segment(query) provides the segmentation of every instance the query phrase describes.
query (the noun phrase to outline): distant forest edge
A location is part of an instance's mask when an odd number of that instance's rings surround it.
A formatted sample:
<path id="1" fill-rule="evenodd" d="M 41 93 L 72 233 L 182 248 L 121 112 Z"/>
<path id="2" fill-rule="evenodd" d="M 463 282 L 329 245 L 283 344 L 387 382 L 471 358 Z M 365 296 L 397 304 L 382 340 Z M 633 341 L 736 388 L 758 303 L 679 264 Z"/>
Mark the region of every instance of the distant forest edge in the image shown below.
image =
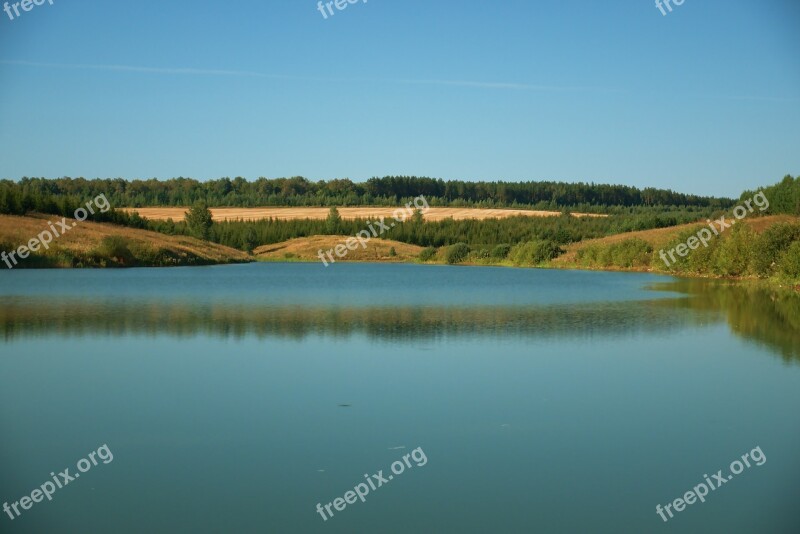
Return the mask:
<path id="1" fill-rule="evenodd" d="M 694 207 L 724 209 L 733 205 L 733 199 L 685 194 L 663 189 L 589 183 L 539 182 L 474 182 L 403 176 L 388 176 L 357 183 L 345 178 L 313 182 L 301 177 L 267 179 L 262 177 L 252 182 L 240 177 L 234 179 L 224 178 L 202 182 L 191 178 L 175 178 L 161 181 L 156 179 L 142 180 L 66 178 L 53 179 L 23 178 L 19 182 L 0 180 L 0 212 L 7 213 L 13 210 L 9 196 L 15 197 L 18 204 L 37 197 L 64 196 L 85 199 L 104 193 L 114 207 L 192 206 L 201 200 L 210 207 L 315 206 L 394 206 L 421 195 L 425 197 L 431 206 L 494 208 L 525 208 L 547 210 L 571 209 L 575 211 L 606 212 L 615 207 Z"/>

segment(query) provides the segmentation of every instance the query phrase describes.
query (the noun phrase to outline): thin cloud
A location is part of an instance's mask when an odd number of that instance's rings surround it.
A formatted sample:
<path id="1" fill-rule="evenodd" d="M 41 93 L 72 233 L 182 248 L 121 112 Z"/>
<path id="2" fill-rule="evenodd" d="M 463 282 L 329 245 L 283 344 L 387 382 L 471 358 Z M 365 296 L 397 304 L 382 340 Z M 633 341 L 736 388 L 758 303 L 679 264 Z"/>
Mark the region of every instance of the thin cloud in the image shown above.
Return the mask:
<path id="1" fill-rule="evenodd" d="M 76 70 L 76 69 L 178 75 L 248 77 L 267 79 L 346 83 L 391 83 L 415 85 L 427 85 L 480 88 L 485 89 L 514 90 L 549 92 L 590 92 L 623 93 L 620 89 L 586 86 L 561 86 L 498 82 L 485 82 L 464 80 L 412 79 L 374 79 L 364 78 L 354 79 L 298 76 L 274 74 L 244 70 L 207 69 L 189 68 L 167 68 L 101 64 L 64 64 L 26 61 L 20 60 L 0 60 L 0 64 Z M 790 103 L 798 102 L 800 98 L 787 97 L 737 95 L 697 95 L 696 98 L 703 98 Z"/>
<path id="2" fill-rule="evenodd" d="M 132 72 L 186 75 L 240 76 L 245 76 L 267 78 L 292 78 L 288 76 L 272 75 L 253 71 L 206 69 L 184 68 L 167 68 L 145 67 L 122 65 L 66 64 L 47 63 L 13 60 L 0 60 L 2 64 L 65 69 L 73 70 L 78 69 Z"/>
<path id="3" fill-rule="evenodd" d="M 496 82 L 454 81 L 448 80 L 419 80 L 399 79 L 394 82 L 412 84 L 440 85 L 470 87 L 498 89 L 526 90 L 543 91 L 591 91 L 614 92 L 619 92 L 619 90 L 607 88 L 582 86 L 556 86 L 527 84 Z"/>
<path id="4" fill-rule="evenodd" d="M 36 62 L 17 60 L 0 60 L 0 64 L 74 70 L 78 69 L 180 75 L 234 76 L 306 81 L 337 82 L 349 82 L 394 83 L 421 85 L 431 85 L 469 87 L 491 89 L 547 91 L 604 91 L 617 92 L 613 89 L 590 87 L 577 87 L 538 85 L 500 82 L 486 82 L 454 80 L 375 79 L 351 79 L 310 77 L 270 74 L 255 71 L 185 68 L 167 68 L 132 66 L 128 65 L 86 64 L 63 64 Z"/>

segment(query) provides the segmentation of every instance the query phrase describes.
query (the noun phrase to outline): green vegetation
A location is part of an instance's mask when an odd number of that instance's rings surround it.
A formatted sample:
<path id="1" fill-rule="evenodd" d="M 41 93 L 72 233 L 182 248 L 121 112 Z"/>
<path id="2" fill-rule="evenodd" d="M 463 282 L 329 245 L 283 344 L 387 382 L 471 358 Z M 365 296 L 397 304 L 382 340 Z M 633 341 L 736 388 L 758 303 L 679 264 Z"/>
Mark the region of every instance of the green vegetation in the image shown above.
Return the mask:
<path id="1" fill-rule="evenodd" d="M 649 243 L 639 238 L 630 238 L 620 242 L 607 245 L 591 244 L 577 251 L 577 261 L 581 266 L 591 268 L 607 268 L 611 267 L 622 268 L 638 268 L 650 266 L 653 249 Z"/>
<path id="2" fill-rule="evenodd" d="M 587 268 L 649 268 L 674 274 L 730 277 L 769 278 L 785 283 L 800 282 L 800 223 L 777 223 L 757 235 L 749 225 L 743 224 L 733 227 L 720 237 L 716 237 L 708 241 L 708 247 L 701 246 L 684 256 L 674 254 L 676 261 L 667 266 L 649 243 L 641 239 L 633 238 L 611 244 L 593 243 L 580 248 L 576 254 L 577 265 Z M 707 227 L 699 225 L 680 232 L 662 248 L 668 252 L 697 234 L 698 230 Z"/>
<path id="3" fill-rule="evenodd" d="M 464 243 L 457 243 L 447 248 L 444 258 L 447 264 L 456 264 L 461 263 L 466 260 L 470 252 L 469 246 Z"/>
<path id="4" fill-rule="evenodd" d="M 209 240 L 211 235 L 211 230 L 213 222 L 212 215 L 205 202 L 199 201 L 186 213 L 185 220 L 185 224 L 189 234 L 200 239 Z M 248 243 L 243 239 L 241 245 L 246 248 Z"/>
<path id="5" fill-rule="evenodd" d="M 778 258 L 778 273 L 789 280 L 800 280 L 800 241 L 796 241 L 788 248 L 789 249 Z"/>
<path id="6" fill-rule="evenodd" d="M 773 214 L 781 214 L 800 215 L 800 176 L 794 178 L 788 174 L 781 182 L 769 187 L 761 188 L 764 194 L 770 202 L 768 213 Z M 739 199 L 744 200 L 751 198 L 756 193 L 753 191 L 744 191 Z"/>
<path id="7" fill-rule="evenodd" d="M 136 259 L 130 248 L 130 240 L 120 236 L 107 236 L 102 239 L 96 250 L 96 254 L 98 258 L 107 258 L 108 260 L 120 265 L 133 265 Z"/>
<path id="8" fill-rule="evenodd" d="M 491 252 L 490 257 L 497 260 L 502 260 L 507 257 L 512 247 L 508 244 L 499 244 L 494 247 Z"/>
<path id="9" fill-rule="evenodd" d="M 670 190 L 601 184 L 550 182 L 473 182 L 404 176 L 389 176 L 356 183 L 346 179 L 312 182 L 302 177 L 268 179 L 263 177 L 251 182 L 239 177 L 233 179 L 225 178 L 202 182 L 189 178 L 177 178 L 161 181 L 153 179 L 143 180 L 65 178 L 50 180 L 39 178 L 24 178 L 17 183 L 6 180 L 0 182 L 0 213 L 13 213 L 33 209 L 38 199 L 52 197 L 84 199 L 104 193 L 114 207 L 169 206 L 191 206 L 203 200 L 211 207 L 310 206 L 400 205 L 422 194 L 431 206 L 518 207 L 560 210 L 567 207 L 575 211 L 604 211 L 610 207 L 634 207 L 675 206 L 723 209 L 732 206 L 731 199 L 682 194 Z M 45 214 L 52 212 L 36 208 Z"/>
<path id="10" fill-rule="evenodd" d="M 420 252 L 418 257 L 420 261 L 425 262 L 430 261 L 437 253 L 437 249 L 433 247 L 427 247 Z"/>
<path id="11" fill-rule="evenodd" d="M 551 260 L 557 257 L 564 252 L 555 242 L 548 240 L 537 240 L 519 244 L 510 249 L 508 256 L 512 263 L 517 266 L 530 265 L 537 265 Z"/>
<path id="12" fill-rule="evenodd" d="M 329 235 L 335 235 L 339 233 L 339 230 L 342 225 L 342 219 L 337 208 L 335 206 L 330 208 L 329 214 L 325 222 L 325 233 Z"/>

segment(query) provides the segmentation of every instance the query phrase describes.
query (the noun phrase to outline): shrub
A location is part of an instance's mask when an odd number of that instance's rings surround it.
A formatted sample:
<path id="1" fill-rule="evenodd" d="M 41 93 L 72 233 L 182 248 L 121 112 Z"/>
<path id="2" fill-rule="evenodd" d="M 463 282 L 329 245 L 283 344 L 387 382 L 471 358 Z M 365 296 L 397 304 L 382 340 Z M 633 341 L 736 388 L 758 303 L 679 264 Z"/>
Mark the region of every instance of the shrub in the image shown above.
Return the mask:
<path id="1" fill-rule="evenodd" d="M 509 252 L 509 257 L 515 265 L 536 265 L 554 259 L 564 252 L 556 243 L 550 240 L 537 240 L 519 244 L 513 247 Z"/>
<path id="2" fill-rule="evenodd" d="M 491 254 L 491 258 L 501 259 L 505 259 L 508 255 L 511 249 L 511 245 L 507 244 L 498 244 L 492 249 Z"/>
<path id="3" fill-rule="evenodd" d="M 397 255 L 397 253 L 394 247 L 390 247 L 388 254 L 391 257 L 396 257 Z"/>
<path id="4" fill-rule="evenodd" d="M 427 247 L 420 252 L 418 257 L 420 261 L 426 262 L 430 260 L 435 256 L 437 252 L 436 248 L 432 247 Z"/>
<path id="5" fill-rule="evenodd" d="M 470 250 L 469 246 L 464 243 L 457 243 L 453 245 L 448 247 L 445 254 L 445 261 L 449 264 L 455 264 L 463 262 L 468 257 Z"/>
<path id="6" fill-rule="evenodd" d="M 691 250 L 684 256 L 679 255 L 675 249 L 681 245 L 686 246 L 687 241 L 692 237 L 696 238 L 699 231 L 707 226 L 700 225 L 688 229 L 681 232 L 671 241 L 664 246 L 663 249 L 665 256 L 669 262 L 668 266 L 660 257 L 660 249 L 658 253 L 659 257 L 658 262 L 654 262 L 653 266 L 663 270 L 674 272 L 686 272 L 691 270 L 690 265 L 690 261 L 694 254 L 698 250 Z M 670 251 L 674 251 L 671 257 L 669 254 Z"/>
<path id="7" fill-rule="evenodd" d="M 488 248 L 482 248 L 474 252 L 475 257 L 479 259 L 488 259 L 490 256 L 490 252 Z"/>
<path id="8" fill-rule="evenodd" d="M 112 235 L 103 238 L 95 251 L 102 259 L 109 259 L 117 263 L 124 265 L 133 265 L 135 258 L 129 247 L 130 243 L 129 240 L 122 236 Z"/>
<path id="9" fill-rule="evenodd" d="M 779 272 L 793 281 L 800 281 L 800 241 L 796 241 L 791 244 L 786 252 L 780 258 L 778 266 Z"/>
<path id="10" fill-rule="evenodd" d="M 751 262 L 751 268 L 756 275 L 763 276 L 768 276 L 774 273 L 776 267 L 781 258 L 791 246 L 793 242 L 800 241 L 800 224 L 781 223 L 777 223 L 764 231 L 757 240 L 754 248 L 756 253 L 754 255 Z"/>
<path id="11" fill-rule="evenodd" d="M 734 227 L 729 231 L 729 235 L 723 238 L 716 250 L 714 261 L 714 269 L 717 274 L 724 276 L 743 276 L 748 274 L 748 269 L 754 248 L 755 234 L 749 226 L 743 224 Z"/>
<path id="12" fill-rule="evenodd" d="M 612 244 L 609 248 L 610 259 L 612 266 L 625 268 L 649 266 L 653 249 L 649 243 L 639 238 L 629 238 L 618 243 Z"/>

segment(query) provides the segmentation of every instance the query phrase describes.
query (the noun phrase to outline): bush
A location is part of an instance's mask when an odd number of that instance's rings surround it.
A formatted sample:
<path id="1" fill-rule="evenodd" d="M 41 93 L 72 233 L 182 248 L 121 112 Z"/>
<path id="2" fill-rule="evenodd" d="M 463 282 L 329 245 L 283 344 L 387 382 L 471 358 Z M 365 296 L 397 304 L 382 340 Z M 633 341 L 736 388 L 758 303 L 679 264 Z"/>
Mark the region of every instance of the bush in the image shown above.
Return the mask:
<path id="1" fill-rule="evenodd" d="M 755 248 L 756 253 L 753 257 L 751 263 L 751 268 L 756 275 L 763 276 L 768 276 L 774 273 L 778 263 L 786 252 L 794 242 L 800 241 L 800 224 L 781 223 L 777 223 L 764 231 L 756 241 Z"/>
<path id="2" fill-rule="evenodd" d="M 536 265 L 554 259 L 564 252 L 556 243 L 550 240 L 537 240 L 519 244 L 513 247 L 509 252 L 509 257 L 515 265 Z"/>
<path id="3" fill-rule="evenodd" d="M 485 248 L 482 248 L 474 252 L 474 254 L 475 258 L 480 259 L 487 259 L 490 257 L 490 253 L 489 249 Z"/>
<path id="4" fill-rule="evenodd" d="M 734 227 L 730 230 L 728 235 L 722 239 L 716 250 L 714 261 L 714 271 L 718 274 L 724 276 L 745 276 L 749 271 L 748 267 L 754 250 L 755 235 L 753 231 L 749 226 L 742 224 Z"/>
<path id="5" fill-rule="evenodd" d="M 418 257 L 420 261 L 426 262 L 430 260 L 435 256 L 437 252 L 436 248 L 432 247 L 427 247 L 420 252 Z"/>
<path id="6" fill-rule="evenodd" d="M 445 261 L 449 264 L 455 264 L 460 263 L 467 259 L 469 254 L 470 250 L 469 246 L 464 243 L 457 243 L 447 248 L 445 255 Z"/>
<path id="7" fill-rule="evenodd" d="M 694 254 L 698 250 L 690 250 L 686 256 L 680 256 L 674 249 L 681 245 L 686 246 L 687 241 L 692 237 L 696 238 L 699 231 L 707 226 L 699 225 L 680 232 L 672 241 L 663 246 L 664 255 L 670 263 L 667 265 L 660 256 L 660 251 L 657 253 L 659 257 L 658 261 L 654 262 L 653 266 L 663 270 L 674 272 L 687 272 L 691 270 L 690 261 Z M 671 257 L 669 251 L 674 251 Z M 712 237 L 715 240 L 720 238 Z"/>
<path id="8" fill-rule="evenodd" d="M 612 265 L 617 267 L 626 268 L 649 266 L 653 249 L 649 243 L 639 238 L 630 238 L 614 244 L 609 247 L 610 259 Z"/>
<path id="9" fill-rule="evenodd" d="M 800 281 L 800 241 L 796 241 L 791 244 L 786 252 L 782 256 L 779 261 L 778 268 L 780 273 L 793 281 Z"/>
<path id="10" fill-rule="evenodd" d="M 109 259 L 121 265 L 131 265 L 135 262 L 135 258 L 129 247 L 130 243 L 128 239 L 122 236 L 112 235 L 103 238 L 97 248 L 95 252 L 102 259 Z"/>
<path id="11" fill-rule="evenodd" d="M 511 245 L 507 244 L 499 244 L 494 247 L 491 252 L 491 257 L 497 259 L 505 259 L 508 255 L 511 249 Z"/>
<path id="12" fill-rule="evenodd" d="M 388 254 L 391 257 L 396 257 L 397 255 L 397 253 L 394 247 L 390 247 Z"/>

